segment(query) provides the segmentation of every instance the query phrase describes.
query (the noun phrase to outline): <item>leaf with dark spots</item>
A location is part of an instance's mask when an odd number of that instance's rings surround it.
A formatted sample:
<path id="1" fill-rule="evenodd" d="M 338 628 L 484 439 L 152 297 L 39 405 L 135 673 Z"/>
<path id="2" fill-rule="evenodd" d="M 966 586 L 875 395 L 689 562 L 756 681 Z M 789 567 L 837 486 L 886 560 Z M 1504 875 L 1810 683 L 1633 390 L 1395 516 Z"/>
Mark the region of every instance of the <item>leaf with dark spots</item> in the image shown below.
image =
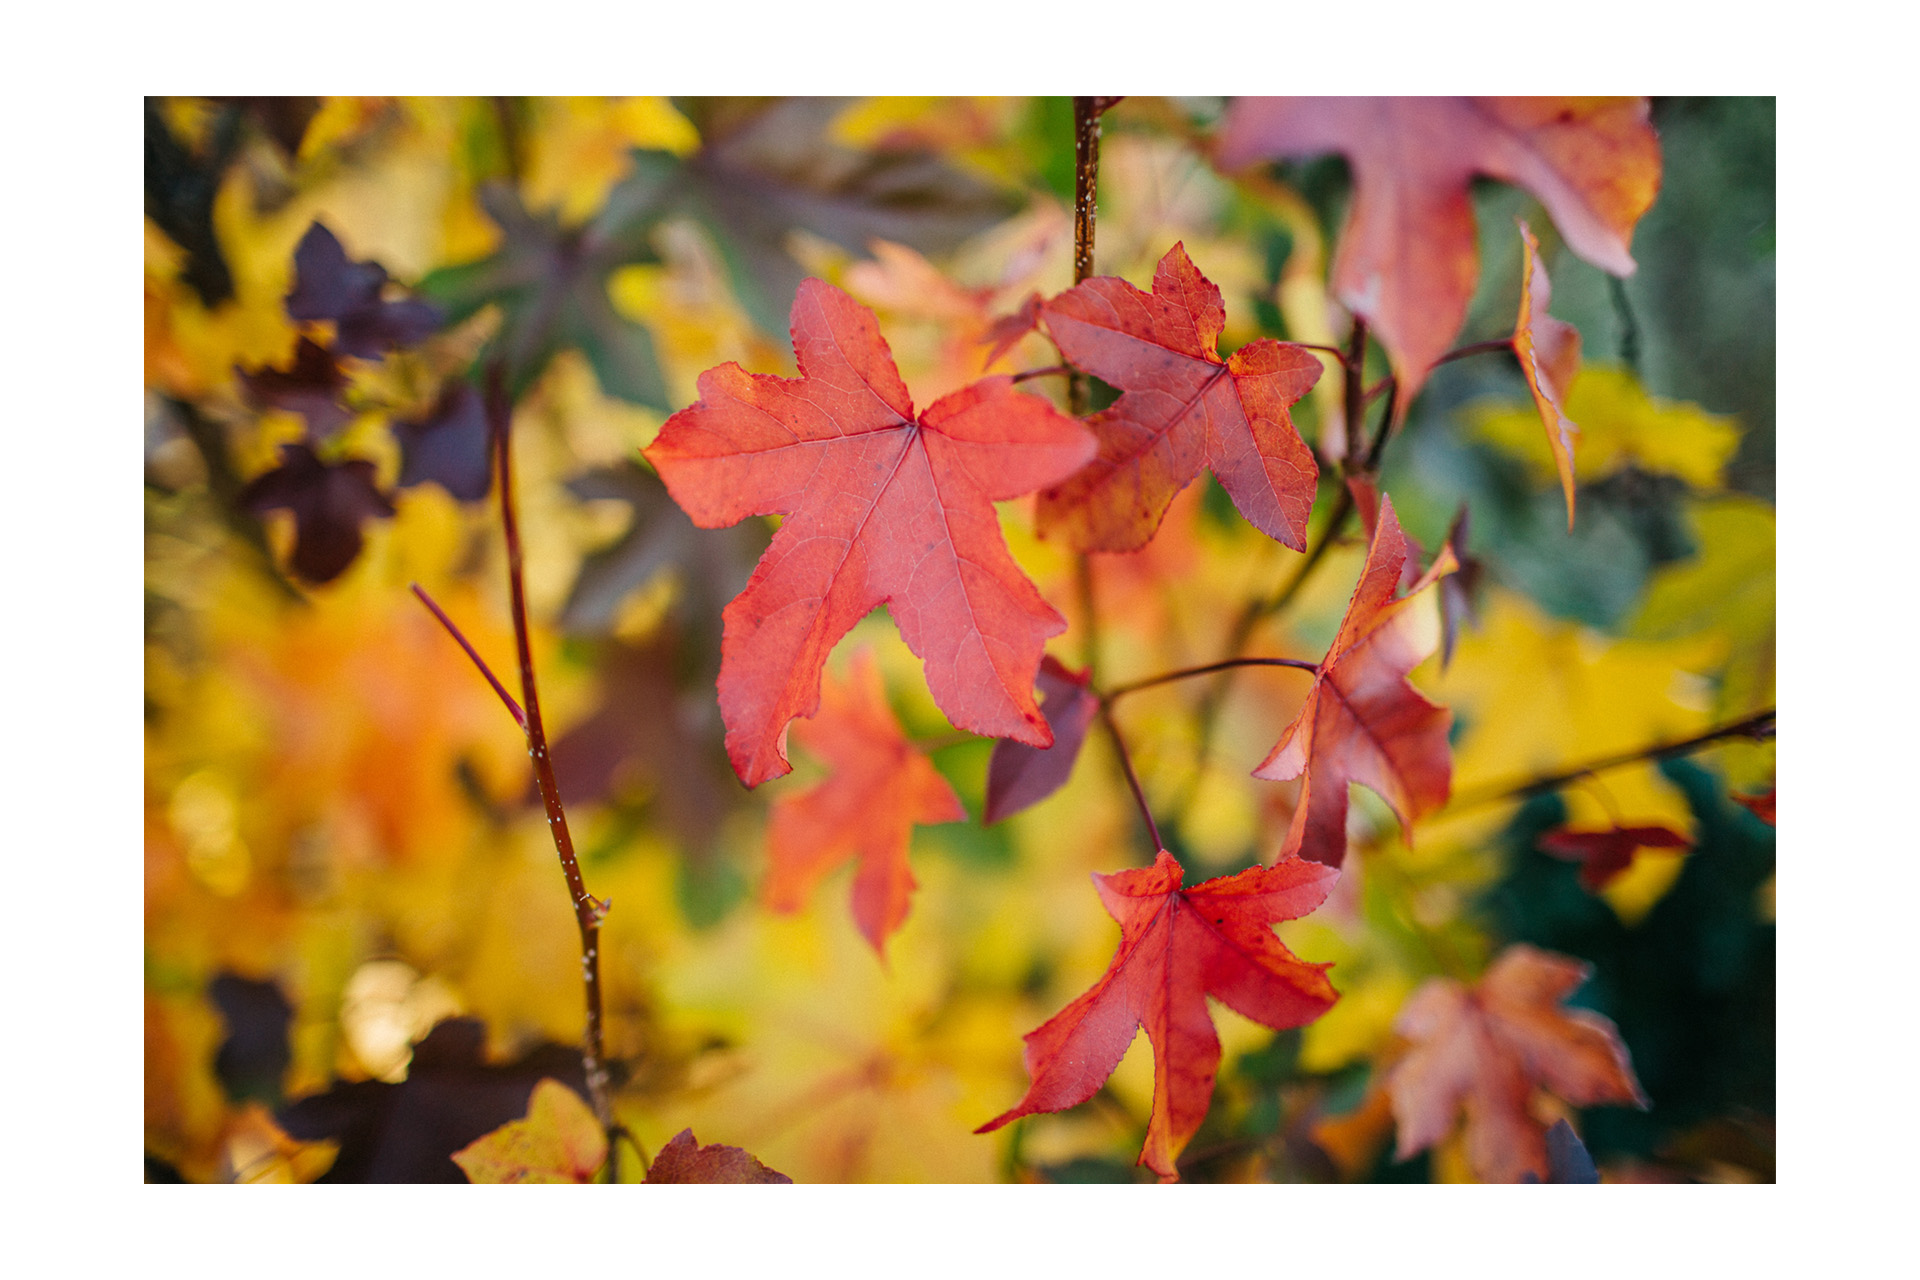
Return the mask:
<path id="1" fill-rule="evenodd" d="M 1580 864 L 1580 883 L 1591 892 L 1598 892 L 1630 867 L 1639 848 L 1688 849 L 1693 843 L 1686 836 L 1665 826 L 1614 826 L 1605 829 L 1584 831 L 1561 829 L 1544 834 L 1536 846 L 1552 856 Z"/>
<path id="2" fill-rule="evenodd" d="M 271 367 L 251 372 L 240 370 L 237 375 L 252 400 L 261 405 L 299 414 L 306 420 L 309 439 L 320 442 L 330 438 L 353 417 L 342 398 L 350 379 L 338 363 L 334 353 L 304 336 L 297 341 L 293 362 L 285 370 Z"/>
<path id="3" fill-rule="evenodd" d="M 1326 1012 L 1338 998 L 1321 965 L 1300 961 L 1282 944 L 1271 926 L 1307 914 L 1323 902 L 1338 873 L 1324 865 L 1293 857 L 1183 889 L 1181 865 L 1162 849 L 1153 867 L 1093 876 L 1103 905 L 1123 930 L 1120 944 L 1105 976 L 1026 1038 L 1025 1063 L 1033 1082 L 1022 1101 L 975 1132 L 989 1132 L 1025 1115 L 1063 1110 L 1090 1099 L 1116 1068 L 1140 1029 L 1146 1029 L 1154 1055 L 1153 1109 L 1140 1159 L 1166 1181 L 1177 1180 L 1176 1159 L 1208 1112 L 1222 1051 L 1207 1000 L 1211 996 L 1248 1018 L 1277 1030 L 1304 1025 Z"/>
<path id="4" fill-rule="evenodd" d="M 1043 535 L 1059 531 L 1077 551 L 1135 551 L 1153 538 L 1172 500 L 1204 467 L 1212 472 L 1248 522 L 1285 545 L 1301 551 L 1318 476 L 1317 462 L 1291 423 L 1290 407 L 1315 386 L 1323 370 L 1319 359 L 1304 348 L 1262 337 L 1222 360 L 1216 349 L 1226 321 L 1222 295 L 1176 243 L 1157 264 L 1150 294 L 1115 276 L 1086 280 L 1044 304 L 1046 329 L 1068 361 L 1126 393 L 1087 422 L 1099 440 L 1099 454 L 1084 470 L 1040 494 L 1035 517 Z"/>
<path id="5" fill-rule="evenodd" d="M 291 1006 L 274 981 L 246 979 L 223 971 L 209 985 L 209 995 L 227 1027 L 227 1034 L 216 1053 L 213 1068 L 230 1100 L 237 1103 L 253 1098 L 272 1108 L 282 1101 L 282 1079 L 292 1059 L 287 1032 L 294 1013 Z"/>
<path id="6" fill-rule="evenodd" d="M 1019 200 L 953 168 L 931 152 L 919 150 L 853 150 L 830 140 L 827 128 L 851 99 L 826 97 L 795 97 L 764 102 L 731 100 L 683 104 L 702 134 L 703 146 L 683 163 L 679 206 L 697 217 L 715 236 L 743 306 L 763 331 L 779 334 L 806 271 L 788 249 L 788 234 L 797 227 L 859 255 L 868 254 L 870 240 L 893 241 L 927 254 L 943 253 L 1015 212 Z"/>
<path id="7" fill-rule="evenodd" d="M 403 488 L 430 481 L 439 484 L 452 496 L 465 502 L 485 499 L 491 487 L 493 454 L 490 431 L 481 395 L 466 382 L 450 382 L 429 411 L 419 419 L 395 420 L 391 428 L 402 449 L 402 465 L 397 484 Z"/>
<path id="8" fill-rule="evenodd" d="M 420 291 L 443 308 L 448 325 L 458 324 L 487 306 L 496 304 L 503 312 L 501 327 L 479 359 L 503 358 L 510 392 L 517 398 L 535 383 L 558 351 L 573 348 L 586 356 L 603 393 L 664 411 L 671 408 L 649 330 L 616 312 L 607 292 L 609 275 L 625 266 L 659 261 L 647 237 L 665 212 L 679 162 L 666 152 L 634 152 L 635 171 L 614 188 L 600 212 L 582 227 L 562 227 L 557 215 L 529 213 L 512 188 L 496 183 L 482 188 L 478 200 L 504 234 L 499 248 L 488 257 L 435 270 L 420 282 Z"/>
<path id="9" fill-rule="evenodd" d="M 321 585 L 341 575 L 356 559 L 363 544 L 362 523 L 370 517 L 392 517 L 396 510 L 374 484 L 374 464 L 359 459 L 337 464 L 324 464 L 306 444 L 281 445 L 282 465 L 255 478 L 238 494 L 237 505 L 255 514 L 274 509 L 291 509 L 295 524 L 295 544 L 290 563 L 294 573 L 307 582 Z"/>
<path id="10" fill-rule="evenodd" d="M 397 1084 L 376 1080 L 340 1082 L 326 1092 L 297 1100 L 280 1110 L 276 1119 L 288 1135 L 303 1141 L 333 1140 L 341 1145 L 333 1165 L 318 1181 L 337 1183 L 461 1183 L 468 1180 L 451 1156 L 485 1135 L 527 1115 L 535 1086 L 550 1077 L 583 1096 L 587 1090 L 578 1050 L 545 1043 L 505 1066 L 483 1061 L 485 1030 L 480 1022 L 465 1018 L 442 1021 L 415 1048 L 406 1080 Z"/>
<path id="11" fill-rule="evenodd" d="M 690 1129 L 683 1129 L 661 1149 L 654 1159 L 645 1182 L 651 1184 L 792 1184 L 792 1178 L 768 1168 L 744 1149 L 716 1144 L 700 1146 Z"/>
<path id="12" fill-rule="evenodd" d="M 285 300 L 288 316 L 300 321 L 333 321 L 336 327 L 335 349 L 344 354 L 371 359 L 397 347 L 412 346 L 424 340 L 440 326 L 440 315 L 432 305 L 414 298 L 386 299 L 388 273 L 377 263 L 351 260 L 333 232 L 317 221 L 311 225 L 295 251 L 295 285 Z"/>
<path id="13" fill-rule="evenodd" d="M 1089 687 L 1089 671 L 1072 672 L 1051 655 L 1044 656 L 1035 684 L 1042 696 L 1040 709 L 1053 733 L 1053 746 L 1041 748 L 1008 739 L 996 741 L 989 762 L 983 820 L 990 825 L 1042 801 L 1067 782 L 1099 704 Z"/>
<path id="14" fill-rule="evenodd" d="M 678 504 L 702 527 L 722 527 L 775 511 L 788 515 L 742 593 L 726 608 L 718 693 L 734 770 L 749 787 L 789 772 L 785 744 L 788 725 L 818 708 L 821 670 L 834 643 L 876 606 L 887 603 L 908 647 L 922 660 L 933 700 L 958 728 L 1045 746 L 1052 738 L 1031 693 L 1046 641 L 1066 626 L 1010 555 L 993 505 L 1063 479 L 1092 457 L 1094 442 L 1082 426 L 1038 397 L 1015 391 L 1010 377 L 987 377 L 935 401 L 917 415 L 872 312 L 829 284 L 808 279 L 793 302 L 793 334 L 799 379 L 754 375 L 730 363 L 700 375 L 701 401 L 670 418 L 646 453 Z"/>

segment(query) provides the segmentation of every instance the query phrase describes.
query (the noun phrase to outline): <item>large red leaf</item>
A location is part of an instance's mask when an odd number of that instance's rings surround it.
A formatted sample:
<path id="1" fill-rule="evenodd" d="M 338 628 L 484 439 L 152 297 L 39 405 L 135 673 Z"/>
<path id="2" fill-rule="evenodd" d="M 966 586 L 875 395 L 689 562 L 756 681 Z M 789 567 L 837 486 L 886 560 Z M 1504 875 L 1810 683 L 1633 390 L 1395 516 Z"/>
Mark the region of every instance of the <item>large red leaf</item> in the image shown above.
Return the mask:
<path id="1" fill-rule="evenodd" d="M 1223 169 L 1263 160 L 1342 152 L 1352 165 L 1355 192 L 1333 270 L 1333 288 L 1342 305 L 1370 322 L 1392 359 L 1404 407 L 1461 328 L 1478 278 L 1475 220 L 1468 187 L 1477 174 L 1522 186 L 1542 201 L 1567 243 L 1579 257 L 1620 277 L 1635 271 L 1628 244 L 1635 224 L 1652 204 L 1659 187 L 1660 154 L 1645 98 L 1323 98 L 1240 98 L 1229 110 L 1215 154 Z"/>
<path id="2" fill-rule="evenodd" d="M 1154 1049 L 1154 1108 L 1140 1159 L 1165 1180 L 1177 1179 L 1175 1159 L 1200 1126 L 1208 1109 L 1222 1051 L 1205 998 L 1211 995 L 1248 1018 L 1278 1030 L 1299 1026 L 1320 1017 L 1338 997 L 1323 972 L 1330 966 L 1299 961 L 1275 936 L 1272 924 L 1304 915 L 1323 902 L 1337 873 L 1329 867 L 1292 858 L 1182 890 L 1182 867 L 1163 849 L 1152 867 L 1093 877 L 1104 906 L 1122 928 L 1121 943 L 1105 976 L 1060 1013 L 1026 1036 L 1025 1062 L 1033 1083 L 1018 1105 L 975 1131 L 989 1132 L 1025 1115 L 1074 1107 L 1098 1091 L 1143 1026 Z"/>
<path id="3" fill-rule="evenodd" d="M 1456 566 L 1450 548 L 1443 547 L 1426 573 L 1402 598 L 1393 598 L 1407 558 L 1407 547 L 1390 499 L 1383 497 L 1366 564 L 1341 626 L 1298 715 L 1254 776 L 1278 781 L 1302 776 L 1301 793 L 1281 852 L 1339 866 L 1345 857 L 1349 782 L 1362 782 L 1386 800 L 1405 827 L 1444 804 L 1450 792 L 1451 758 L 1447 737 L 1452 713 L 1427 701 L 1404 678 L 1439 645 L 1438 618 L 1415 604 L 1414 597 Z"/>
<path id="4" fill-rule="evenodd" d="M 672 416 L 645 455 L 696 525 L 715 529 L 758 514 L 788 514 L 742 593 L 726 607 L 718 688 L 729 758 L 748 787 L 788 772 L 786 727 L 818 706 L 821 667 L 834 643 L 875 606 L 888 603 L 906 643 L 923 660 L 932 697 L 957 727 L 1043 746 L 1052 740 L 1031 694 L 1045 640 L 1066 628 L 1008 553 L 992 504 L 1056 482 L 1084 466 L 1096 447 L 1084 428 L 1037 397 L 1014 391 L 1010 377 L 990 377 L 943 397 L 917 417 L 872 313 L 831 285 L 808 279 L 795 297 L 791 322 L 800 379 L 750 374 L 731 362 L 701 375 L 699 403 Z"/>
<path id="5" fill-rule="evenodd" d="M 915 883 L 906 859 L 913 825 L 966 820 L 965 810 L 944 777 L 906 740 L 885 700 L 879 674 L 867 654 L 860 654 L 849 682 L 826 683 L 818 716 L 797 726 L 801 744 L 833 766 L 833 775 L 810 790 L 775 801 L 769 820 L 770 873 L 764 892 L 769 905 L 784 912 L 798 909 L 824 875 L 851 856 L 860 859 L 852 890 L 853 913 L 858 926 L 878 952 L 904 920 Z"/>
<path id="6" fill-rule="evenodd" d="M 1221 293 L 1193 264 L 1178 242 L 1158 263 L 1151 295 L 1114 276 L 1083 281 L 1045 304 L 1043 312 L 1049 332 L 1068 360 L 1125 392 L 1116 403 L 1088 420 L 1100 442 L 1099 457 L 1071 479 L 1042 493 L 1037 512 L 1042 531 L 1060 530 L 1079 551 L 1132 551 L 1150 541 L 1173 497 L 1205 467 L 1213 472 L 1243 515 L 1255 526 L 1295 550 L 1302 550 L 1318 474 L 1315 459 L 1292 425 L 1289 410 L 1317 381 L 1323 368 L 1313 353 L 1292 344 L 1256 338 L 1223 362 L 1216 349 L 1226 319 Z"/>
<path id="7" fill-rule="evenodd" d="M 1544 1087 L 1574 1106 L 1647 1105 L 1614 1024 L 1598 1013 L 1559 1006 L 1590 974 L 1589 965 L 1518 943 L 1504 951 L 1472 989 L 1450 979 L 1433 979 L 1416 991 L 1397 1018 L 1396 1030 L 1414 1045 L 1388 1076 L 1387 1085 L 1398 1130 L 1397 1159 L 1405 1159 L 1449 1135 L 1460 1112 L 1465 1109 L 1467 1156 L 1477 1175 L 1489 1181 L 1515 1182 L 1529 1172 L 1542 1179 L 1550 1173 L 1544 1125 L 1528 1108 L 1535 1088 Z"/>

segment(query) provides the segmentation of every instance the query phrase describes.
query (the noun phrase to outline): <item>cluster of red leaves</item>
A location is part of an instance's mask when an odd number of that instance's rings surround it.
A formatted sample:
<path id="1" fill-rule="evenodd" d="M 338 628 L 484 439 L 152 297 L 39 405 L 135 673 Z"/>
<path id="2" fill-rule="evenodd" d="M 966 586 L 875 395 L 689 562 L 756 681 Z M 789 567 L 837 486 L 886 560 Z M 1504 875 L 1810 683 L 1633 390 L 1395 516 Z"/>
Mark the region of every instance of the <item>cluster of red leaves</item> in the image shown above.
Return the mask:
<path id="1" fill-rule="evenodd" d="M 802 283 L 791 310 L 797 380 L 751 374 L 731 363 L 701 375 L 699 402 L 671 417 L 645 454 L 693 522 L 708 529 L 775 512 L 787 517 L 745 588 L 726 608 L 718 689 L 730 760 L 748 787 L 787 773 L 786 729 L 803 717 L 802 740 L 835 769 L 826 782 L 774 805 L 769 902 L 794 908 L 829 867 L 858 855 L 853 914 L 877 952 L 907 913 L 910 827 L 965 817 L 949 786 L 898 731 L 871 666 L 821 696 L 828 651 L 866 612 L 887 603 L 940 708 L 957 727 L 1000 739 L 989 771 L 988 822 L 1035 803 L 1062 785 L 1103 698 L 1042 650 L 1066 625 L 1010 558 L 991 503 L 1038 491 L 1037 525 L 1081 551 L 1132 551 L 1151 541 L 1176 493 L 1209 468 L 1247 521 L 1287 546 L 1302 550 L 1319 468 L 1289 414 L 1322 374 L 1321 359 L 1299 345 L 1261 338 L 1222 358 L 1223 297 L 1176 243 L 1159 262 L 1150 294 L 1117 277 L 1089 279 L 1047 301 L 1032 297 L 988 335 L 997 351 L 1041 327 L 1070 364 L 1121 389 L 1119 401 L 1080 424 L 996 376 L 944 396 L 917 415 L 871 312 L 817 279 Z M 1153 868 L 1096 876 L 1096 887 L 1123 936 L 1107 975 L 1027 1038 L 1028 1095 L 980 1131 L 1091 1098 L 1143 1027 L 1155 1049 L 1154 1107 L 1141 1159 L 1165 1179 L 1207 1111 L 1220 1055 L 1206 996 L 1276 1029 L 1312 1021 L 1337 998 L 1321 967 L 1294 959 L 1271 929 L 1319 905 L 1345 855 L 1349 784 L 1375 789 L 1407 828 L 1448 800 L 1450 713 L 1421 697 L 1406 676 L 1440 645 L 1439 613 L 1414 598 L 1461 565 L 1450 539 L 1422 574 L 1389 500 L 1362 475 L 1355 491 L 1372 534 L 1365 569 L 1303 707 L 1254 776 L 1302 782 L 1294 819 L 1273 864 L 1183 890 L 1181 867 L 1162 849 Z M 1334 150 L 1354 164 L 1355 198 L 1332 281 L 1337 298 L 1379 336 L 1392 361 L 1402 414 L 1459 329 L 1478 274 L 1468 182 L 1479 173 L 1517 183 L 1541 198 L 1575 253 L 1619 275 L 1634 270 L 1626 241 L 1657 190 L 1659 157 L 1644 101 L 1241 99 L 1230 112 L 1215 155 L 1223 167 Z M 1536 1081 L 1576 1104 L 1641 1101 L 1617 1038 L 1603 1020 L 1553 1008 L 1583 977 L 1578 965 L 1516 947 L 1473 989 L 1431 984 L 1408 1005 L 1400 1028 L 1413 1045 L 1390 1082 L 1404 1153 L 1433 1142 L 1464 1104 L 1474 1159 L 1494 1178 L 1547 1173 L 1541 1127 L 1521 1117 Z M 1578 359 L 1578 334 L 1546 313 L 1551 293 L 1532 231 L 1522 222 L 1523 293 L 1511 346 L 1546 427 L 1572 518 L 1574 427 L 1560 407 Z M 1632 849 L 1628 830 L 1581 854 L 1596 886 Z"/>

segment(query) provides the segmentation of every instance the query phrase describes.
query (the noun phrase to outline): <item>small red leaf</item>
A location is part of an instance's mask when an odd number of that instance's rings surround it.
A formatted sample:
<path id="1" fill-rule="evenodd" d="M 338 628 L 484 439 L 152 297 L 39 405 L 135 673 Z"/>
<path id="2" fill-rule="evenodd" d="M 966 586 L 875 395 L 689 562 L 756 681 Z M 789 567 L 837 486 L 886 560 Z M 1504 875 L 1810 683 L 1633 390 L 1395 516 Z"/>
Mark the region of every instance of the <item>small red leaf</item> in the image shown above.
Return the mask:
<path id="1" fill-rule="evenodd" d="M 1085 464 L 1096 448 L 1086 429 L 1037 397 L 1014 391 L 1010 377 L 990 377 L 943 397 L 917 416 L 871 311 L 830 285 L 810 278 L 799 289 L 791 314 L 799 380 L 752 374 L 729 362 L 700 376 L 701 401 L 671 417 L 645 454 L 694 523 L 712 529 L 768 512 L 788 515 L 742 593 L 725 608 L 719 694 L 730 760 L 749 787 L 788 772 L 786 726 L 818 707 L 821 668 L 834 643 L 873 608 L 887 603 L 909 648 L 923 660 L 932 697 L 958 728 L 1045 746 L 1052 738 L 1031 696 L 1045 641 L 1067 625 L 1011 559 L 992 505 L 1064 479 Z"/>
<path id="2" fill-rule="evenodd" d="M 1116 277 L 1090 278 L 1054 298 L 1043 308 L 1048 329 L 1067 360 L 1127 393 L 1087 422 L 1099 439 L 1099 456 L 1078 474 L 1041 494 L 1036 512 L 1042 532 L 1061 530 L 1078 551 L 1132 551 L 1151 540 L 1172 498 L 1205 467 L 1211 470 L 1248 522 L 1295 550 L 1302 550 L 1318 473 L 1315 459 L 1292 425 L 1289 408 L 1313 387 L 1323 371 L 1319 359 L 1303 347 L 1257 338 L 1223 362 L 1216 351 L 1226 318 L 1220 291 L 1193 264 L 1178 242 L 1158 263 L 1151 295 Z"/>
<path id="3" fill-rule="evenodd" d="M 682 1129 L 655 1157 L 644 1181 L 649 1184 L 791 1184 L 792 1179 L 769 1168 L 743 1149 L 719 1144 L 700 1146 L 690 1129 Z"/>
<path id="4" fill-rule="evenodd" d="M 1580 882 L 1590 892 L 1596 893 L 1630 867 L 1639 848 L 1688 849 L 1693 844 L 1686 836 L 1663 826 L 1626 827 L 1616 826 L 1602 830 L 1582 831 L 1562 829 L 1549 832 L 1539 839 L 1537 847 L 1552 856 L 1581 863 Z"/>
<path id="5" fill-rule="evenodd" d="M 1066 784 L 1099 704 L 1089 688 L 1089 671 L 1071 672 L 1049 654 L 1043 659 L 1036 684 L 1043 697 L 1039 708 L 1053 732 L 1053 745 L 1044 749 L 1005 739 L 995 743 L 989 762 L 983 820 L 989 825 L 1040 802 Z"/>
<path id="6" fill-rule="evenodd" d="M 1036 291 L 1026 297 L 1017 310 L 994 321 L 982 338 L 982 342 L 991 345 L 984 364 L 990 367 L 1024 337 L 1038 328 L 1042 312 L 1042 299 Z"/>
<path id="7" fill-rule="evenodd" d="M 1300 1026 L 1322 1015 L 1338 998 L 1323 972 L 1330 966 L 1299 961 L 1276 937 L 1272 924 L 1305 915 L 1323 902 L 1337 873 L 1325 866 L 1293 858 L 1182 889 L 1181 865 L 1163 849 L 1151 868 L 1093 876 L 1104 906 L 1122 928 L 1121 944 L 1103 978 L 1026 1038 L 1025 1063 L 1033 1083 L 1019 1104 L 975 1131 L 990 1132 L 1024 1115 L 1073 1107 L 1098 1092 L 1142 1027 L 1152 1043 L 1155 1065 L 1153 1110 L 1140 1159 L 1165 1180 L 1177 1180 L 1175 1160 L 1206 1116 L 1222 1051 L 1207 1004 L 1209 994 L 1242 1015 L 1276 1030 Z"/>
<path id="8" fill-rule="evenodd" d="M 886 701 L 881 681 L 869 655 L 861 653 L 848 683 L 826 682 L 819 714 L 796 728 L 802 745 L 834 766 L 832 776 L 799 795 L 783 796 L 774 803 L 769 821 L 770 872 L 765 889 L 766 901 L 777 911 L 797 911 L 823 876 L 851 856 L 860 859 L 851 894 L 855 921 L 878 953 L 905 919 L 914 885 L 907 854 L 913 825 L 965 821 L 965 810 L 944 777 L 905 739 Z"/>
<path id="9" fill-rule="evenodd" d="M 1362 782 L 1388 802 L 1404 828 L 1444 804 L 1451 789 L 1450 712 L 1429 702 L 1406 681 L 1406 675 L 1437 648 L 1439 636 L 1430 616 L 1410 607 L 1418 593 L 1455 567 L 1451 550 L 1443 547 L 1432 566 L 1405 597 L 1393 598 L 1407 560 L 1406 544 L 1390 499 L 1384 496 L 1367 561 L 1341 626 L 1300 712 L 1253 776 L 1279 781 L 1303 776 L 1301 793 L 1282 852 L 1338 866 L 1345 857 L 1349 782 Z"/>

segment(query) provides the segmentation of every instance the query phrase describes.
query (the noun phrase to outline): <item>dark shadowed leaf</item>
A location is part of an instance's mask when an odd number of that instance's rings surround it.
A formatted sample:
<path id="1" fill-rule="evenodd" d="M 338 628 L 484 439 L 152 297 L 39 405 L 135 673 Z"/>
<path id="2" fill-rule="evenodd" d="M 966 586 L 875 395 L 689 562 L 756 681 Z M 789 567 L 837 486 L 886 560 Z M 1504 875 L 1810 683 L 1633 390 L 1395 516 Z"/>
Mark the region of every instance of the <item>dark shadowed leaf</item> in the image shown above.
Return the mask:
<path id="1" fill-rule="evenodd" d="M 1616 826 L 1600 830 L 1582 831 L 1559 829 L 1540 837 L 1537 845 L 1542 851 L 1564 860 L 1581 863 L 1580 882 L 1591 892 L 1598 892 L 1632 865 L 1639 848 L 1687 849 L 1693 843 L 1684 835 L 1664 826 Z"/>
<path id="2" fill-rule="evenodd" d="M 915 150 L 854 151 L 829 140 L 826 128 L 851 99 L 826 97 L 799 97 L 766 101 L 718 100 L 677 102 L 701 130 L 703 145 L 683 166 L 681 201 L 716 237 L 742 304 L 763 331 L 780 334 L 805 270 L 787 249 L 788 232 L 801 228 L 862 256 L 873 239 L 902 243 L 928 255 L 945 252 L 1016 211 L 1018 200 L 951 167 L 930 152 Z"/>
<path id="3" fill-rule="evenodd" d="M 217 119 L 204 154 L 197 154 L 173 134 L 160 108 L 159 99 L 145 99 L 145 210 L 148 217 L 189 255 L 182 276 L 209 309 L 233 297 L 233 280 L 213 223 L 213 202 L 225 170 L 240 142 L 240 110 L 229 106 Z"/>
<path id="4" fill-rule="evenodd" d="M 306 419 L 309 438 L 320 441 L 330 438 L 353 416 L 341 398 L 349 380 L 333 352 L 304 337 L 299 338 L 291 365 L 285 369 L 267 368 L 251 372 L 239 370 L 238 377 L 251 399 L 260 405 L 297 413 Z"/>
<path id="5" fill-rule="evenodd" d="M 214 978 L 208 991 L 226 1026 L 228 1034 L 215 1054 L 214 1069 L 230 1101 L 255 1099 L 272 1108 L 282 1101 L 282 1078 L 292 1059 L 287 1032 L 294 1012 L 274 981 L 254 981 L 224 972 Z"/>
<path id="6" fill-rule="evenodd" d="M 492 475 L 492 454 L 489 428 L 481 395 L 467 382 L 450 382 L 427 414 L 418 419 L 394 421 L 392 429 L 402 449 L 402 467 L 397 483 L 403 488 L 430 481 L 440 484 L 451 496 L 464 501 L 478 501 L 488 496 Z"/>
<path id="7" fill-rule="evenodd" d="M 257 477 L 238 494 L 237 505 L 256 514 L 273 509 L 290 509 L 294 516 L 296 535 L 290 566 L 303 580 L 320 585 L 340 575 L 355 561 L 363 545 L 362 522 L 371 517 L 392 517 L 396 510 L 374 484 L 374 464 L 361 459 L 337 464 L 323 463 L 306 444 L 281 445 L 282 465 Z"/>
<path id="8" fill-rule="evenodd" d="M 431 305 L 413 298 L 386 299 L 388 273 L 377 263 L 351 260 L 334 234 L 320 222 L 313 223 L 295 252 L 296 283 L 286 299 L 287 315 L 298 320 L 335 322 L 336 330 L 335 348 L 343 354 L 373 359 L 394 348 L 415 345 L 439 328 L 440 315 Z"/>
<path id="9" fill-rule="evenodd" d="M 1053 731 L 1053 745 L 1043 749 L 1008 739 L 996 741 L 988 767 L 983 821 L 991 824 L 1040 802 L 1066 784 L 1099 704 L 1089 688 L 1089 671 L 1072 672 L 1048 654 L 1043 659 L 1035 684 L 1042 697 L 1039 710 Z"/>
<path id="10" fill-rule="evenodd" d="M 474 1019 L 443 1020 L 415 1048 L 406 1081 L 396 1084 L 375 1080 L 337 1083 L 330 1091 L 294 1101 L 276 1115 L 287 1135 L 303 1141 L 334 1140 L 341 1145 L 333 1165 L 318 1181 L 338 1183 L 466 1182 L 467 1178 L 451 1156 L 481 1137 L 527 1115 L 534 1087 L 544 1078 L 556 1079 L 583 1096 L 587 1089 L 578 1050 L 543 1044 L 510 1064 L 494 1066 L 483 1061 L 484 1026 Z"/>
<path id="11" fill-rule="evenodd" d="M 457 324 L 491 304 L 503 310 L 502 327 L 481 359 L 496 355 L 506 360 L 509 388 L 516 398 L 536 381 L 557 351 L 576 348 L 586 356 L 604 393 L 665 411 L 671 408 L 649 331 L 617 313 L 607 293 L 607 278 L 621 266 L 659 261 L 647 236 L 665 209 L 677 161 L 664 152 L 635 152 L 635 171 L 613 189 L 601 211 L 584 226 L 563 227 L 556 214 L 530 214 L 512 188 L 497 183 L 481 189 L 479 202 L 504 233 L 500 248 L 487 258 L 435 270 L 421 281 L 420 291 L 444 308 L 448 324 Z"/>

